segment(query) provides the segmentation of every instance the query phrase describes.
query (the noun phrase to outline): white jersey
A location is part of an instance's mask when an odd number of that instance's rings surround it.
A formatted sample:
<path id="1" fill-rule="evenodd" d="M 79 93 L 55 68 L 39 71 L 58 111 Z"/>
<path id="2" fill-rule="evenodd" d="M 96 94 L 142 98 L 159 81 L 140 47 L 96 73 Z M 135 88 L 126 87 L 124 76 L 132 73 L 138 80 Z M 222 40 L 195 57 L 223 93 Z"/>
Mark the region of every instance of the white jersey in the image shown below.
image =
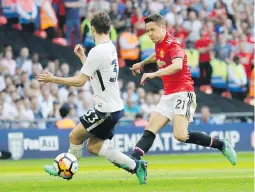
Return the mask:
<path id="1" fill-rule="evenodd" d="M 82 66 L 81 73 L 86 75 L 90 77 L 90 81 L 94 92 L 94 97 L 96 105 L 95 104 L 95 109 L 101 112 L 113 112 L 123 110 L 124 106 L 123 102 L 120 96 L 120 93 L 118 81 L 118 77 L 119 69 L 117 53 L 116 49 L 113 43 L 109 40 L 102 43 L 91 49 L 88 55 L 86 63 Z"/>

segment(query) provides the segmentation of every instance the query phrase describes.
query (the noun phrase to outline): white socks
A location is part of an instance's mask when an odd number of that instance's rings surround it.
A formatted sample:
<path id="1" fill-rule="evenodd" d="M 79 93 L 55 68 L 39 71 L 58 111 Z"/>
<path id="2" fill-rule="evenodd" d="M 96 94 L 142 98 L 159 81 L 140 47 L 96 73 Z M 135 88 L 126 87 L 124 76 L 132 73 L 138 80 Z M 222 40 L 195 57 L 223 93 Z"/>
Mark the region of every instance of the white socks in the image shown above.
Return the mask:
<path id="1" fill-rule="evenodd" d="M 101 156 L 105 157 L 106 159 L 110 161 L 114 164 L 116 164 L 122 168 L 126 168 L 130 170 L 134 170 L 136 167 L 136 162 L 132 159 L 126 155 L 110 146 L 109 145 L 110 140 L 105 140 L 104 143 L 101 148 L 98 155 Z"/>
<path id="2" fill-rule="evenodd" d="M 77 159 L 78 160 L 82 157 L 83 151 L 84 143 L 80 145 L 75 145 L 71 143 L 70 142 L 70 146 L 68 152 L 69 153 L 73 154 Z"/>

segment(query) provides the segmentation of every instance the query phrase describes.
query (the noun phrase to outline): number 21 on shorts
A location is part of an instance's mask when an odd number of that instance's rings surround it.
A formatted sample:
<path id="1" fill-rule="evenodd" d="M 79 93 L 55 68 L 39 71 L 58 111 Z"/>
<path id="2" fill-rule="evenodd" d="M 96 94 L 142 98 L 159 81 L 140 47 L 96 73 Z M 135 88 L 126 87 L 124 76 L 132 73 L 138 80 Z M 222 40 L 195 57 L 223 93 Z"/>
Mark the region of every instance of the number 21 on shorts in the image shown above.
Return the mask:
<path id="1" fill-rule="evenodd" d="M 173 113 L 177 114 L 181 114 L 185 115 L 187 111 L 188 99 L 186 98 L 178 97 L 180 98 L 176 98 L 174 104 L 174 110 L 175 112 Z"/>

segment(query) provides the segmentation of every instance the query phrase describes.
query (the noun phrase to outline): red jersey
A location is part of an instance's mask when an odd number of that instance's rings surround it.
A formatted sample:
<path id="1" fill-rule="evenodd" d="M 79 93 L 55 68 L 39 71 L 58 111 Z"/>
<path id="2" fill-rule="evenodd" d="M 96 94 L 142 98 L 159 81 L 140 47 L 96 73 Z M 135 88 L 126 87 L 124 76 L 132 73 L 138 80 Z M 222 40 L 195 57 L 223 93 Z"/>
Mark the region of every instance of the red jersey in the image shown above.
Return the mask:
<path id="1" fill-rule="evenodd" d="M 194 85 L 187 63 L 187 57 L 183 48 L 179 42 L 174 37 L 167 33 L 163 41 L 155 44 L 156 56 L 157 64 L 159 69 L 168 67 L 168 66 L 172 64 L 172 60 L 176 58 L 182 58 L 183 60 L 183 66 L 181 70 L 175 73 L 170 75 L 166 75 L 161 77 L 164 85 L 164 94 L 166 95 L 178 92 L 193 92 L 194 90 Z"/>
<path id="2" fill-rule="evenodd" d="M 176 38 L 180 38 L 184 40 L 185 41 L 189 34 L 189 32 L 185 30 L 185 29 L 181 27 L 180 30 L 176 31 L 174 35 L 175 37 Z"/>
<path id="3" fill-rule="evenodd" d="M 195 46 L 196 49 L 201 48 L 206 48 L 210 46 L 211 43 L 212 45 L 212 42 L 210 38 L 206 37 L 205 37 L 201 39 L 196 41 Z M 211 58 L 210 57 L 210 51 L 209 51 L 205 53 L 200 53 L 199 60 L 201 63 L 208 62 L 209 62 Z"/>

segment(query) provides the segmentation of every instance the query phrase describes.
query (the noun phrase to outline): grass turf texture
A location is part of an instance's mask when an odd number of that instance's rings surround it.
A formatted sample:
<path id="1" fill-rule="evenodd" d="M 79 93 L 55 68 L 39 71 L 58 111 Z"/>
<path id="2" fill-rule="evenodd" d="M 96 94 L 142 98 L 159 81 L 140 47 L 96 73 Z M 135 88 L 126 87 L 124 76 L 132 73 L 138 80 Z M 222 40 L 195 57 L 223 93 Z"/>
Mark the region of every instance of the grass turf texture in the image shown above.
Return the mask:
<path id="1" fill-rule="evenodd" d="M 71 181 L 67 181 L 57 177 L 49 176 L 43 169 L 43 165 L 52 163 L 53 159 L 11 161 L 0 161 L 1 170 L 0 173 L 0 192 L 81 192 L 141 192 L 145 191 L 152 192 L 254 192 L 254 176 L 253 172 L 254 168 L 253 157 L 253 153 L 239 153 L 237 166 L 233 167 L 225 158 L 219 154 L 198 154 L 147 156 L 144 158 L 149 161 L 148 172 L 149 181 L 147 185 L 139 185 L 136 177 L 114 166 L 104 159 L 99 157 L 83 158 L 79 163 L 79 170 Z"/>

